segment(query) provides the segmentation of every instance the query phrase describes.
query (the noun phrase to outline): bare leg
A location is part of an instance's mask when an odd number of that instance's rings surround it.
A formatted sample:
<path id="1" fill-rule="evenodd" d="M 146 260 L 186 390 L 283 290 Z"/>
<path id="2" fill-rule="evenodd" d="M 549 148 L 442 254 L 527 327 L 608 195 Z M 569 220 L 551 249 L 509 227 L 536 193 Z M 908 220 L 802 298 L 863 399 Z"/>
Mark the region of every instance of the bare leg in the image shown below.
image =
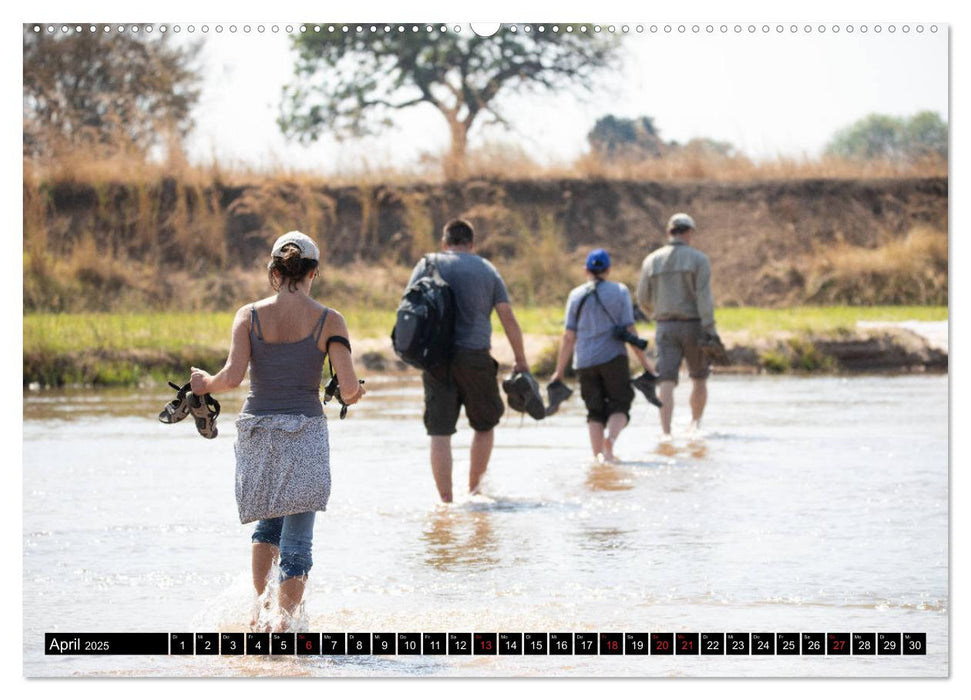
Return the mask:
<path id="1" fill-rule="evenodd" d="M 474 431 L 470 449 L 469 493 L 476 493 L 481 480 L 487 469 L 494 443 L 494 430 L 487 431 Z"/>
<path id="2" fill-rule="evenodd" d="M 277 631 L 286 631 L 292 620 L 293 616 L 301 601 L 303 596 L 307 580 L 307 576 L 298 576 L 289 578 L 281 582 L 279 589 L 279 605 L 281 613 L 280 626 L 283 628 Z"/>
<path id="3" fill-rule="evenodd" d="M 451 436 L 431 436 L 431 463 L 434 479 L 442 501 L 446 503 L 452 502 L 452 469 Z"/>
<path id="4" fill-rule="evenodd" d="M 661 423 L 662 431 L 665 436 L 670 436 L 674 404 L 673 398 L 675 386 L 675 381 L 665 380 L 658 383 L 659 398 L 663 404 L 659 411 Z"/>
<path id="5" fill-rule="evenodd" d="M 692 379 L 692 391 L 690 397 L 690 404 L 692 415 L 692 420 L 691 427 L 693 430 L 698 428 L 700 422 L 707 402 L 707 380 L 703 378 L 701 379 Z"/>
<path id="6" fill-rule="evenodd" d="M 272 566 L 279 560 L 279 548 L 272 544 L 257 542 L 252 545 L 252 578 L 257 600 L 254 604 L 253 614 L 250 623 L 251 628 L 255 629 L 259 622 L 261 611 L 269 606 L 269 601 L 259 601 L 265 591 Z"/>
<path id="7" fill-rule="evenodd" d="M 254 586 L 257 596 L 263 595 L 266 586 L 271 568 L 275 564 L 279 557 L 279 547 L 270 544 L 258 542 L 253 544 L 252 551 L 252 573 Z"/>
<path id="8" fill-rule="evenodd" d="M 607 427 L 607 435 L 604 440 L 603 445 L 604 455 L 607 460 L 615 460 L 613 448 L 621 432 L 626 426 L 628 422 L 627 416 L 622 413 L 615 413 L 608 416 Z"/>
<path id="9" fill-rule="evenodd" d="M 605 427 L 603 423 L 592 421 L 588 421 L 587 423 L 590 442 L 594 457 L 596 457 L 604 453 L 604 431 Z"/>

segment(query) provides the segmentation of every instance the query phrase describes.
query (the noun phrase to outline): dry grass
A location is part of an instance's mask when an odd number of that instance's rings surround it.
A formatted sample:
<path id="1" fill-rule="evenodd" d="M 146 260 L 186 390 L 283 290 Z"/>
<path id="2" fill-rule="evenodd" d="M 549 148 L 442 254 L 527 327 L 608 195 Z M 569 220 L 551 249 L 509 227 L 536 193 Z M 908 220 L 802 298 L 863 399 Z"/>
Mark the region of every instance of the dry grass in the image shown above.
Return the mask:
<path id="1" fill-rule="evenodd" d="M 890 304 L 896 303 L 946 305 L 948 298 L 948 242 L 946 233 L 926 227 L 913 228 L 904 238 L 890 240 L 878 248 L 867 248 L 845 244 L 820 249 L 812 259 L 811 267 L 807 275 L 805 298 L 809 303 L 866 305 L 875 303 Z"/>
<path id="2" fill-rule="evenodd" d="M 590 152 L 571 161 L 546 165 L 538 163 L 521 147 L 503 142 L 488 142 L 468 152 L 466 171 L 469 178 L 540 180 L 549 179 L 590 179 L 672 181 L 701 179 L 730 182 L 776 179 L 833 179 L 948 176 L 948 161 L 935 158 L 918 161 L 860 161 L 831 157 L 809 158 L 780 157 L 756 161 L 742 155 L 726 156 L 700 151 L 687 150 L 659 158 L 631 161 L 607 161 Z M 414 166 L 391 168 L 383 162 L 373 163 L 366 159 L 356 160 L 352 166 L 330 171 L 295 168 L 280 161 L 258 169 L 243 163 L 228 163 L 215 160 L 205 165 L 190 165 L 180 151 L 172 148 L 164 161 L 147 160 L 134 154 L 115 151 L 75 150 L 46 162 L 24 160 L 24 182 L 50 181 L 82 183 L 122 182 L 127 184 L 150 183 L 169 177 L 201 188 L 218 183 L 233 186 L 286 182 L 307 186 L 359 186 L 429 184 L 442 183 L 449 155 L 425 153 Z"/>
<path id="3" fill-rule="evenodd" d="M 437 247 L 444 188 L 398 186 L 441 181 L 439 162 L 431 159 L 414 170 L 391 171 L 362 164 L 356 172 L 333 176 L 281 167 L 258 171 L 235 165 L 191 166 L 177 150 L 162 163 L 115 151 L 74 151 L 46 164 L 24 159 L 24 308 L 28 310 L 83 311 L 231 309 L 240 300 L 265 295 L 265 271 L 259 262 L 270 240 L 296 227 L 320 241 L 323 255 L 345 271 L 322 289 L 334 303 L 394 308 L 413 260 Z M 560 205 L 516 199 L 506 182 L 535 181 L 523 189 L 558 191 L 558 179 L 759 181 L 785 179 L 947 175 L 946 164 L 863 164 L 837 160 L 785 160 L 757 163 L 745 158 L 687 152 L 637 163 L 606 163 L 588 156 L 562 166 L 539 167 L 522 149 L 492 142 L 469 153 L 470 178 L 487 178 L 492 182 L 463 184 L 462 214 L 476 223 L 479 252 L 499 262 L 514 298 L 527 305 L 559 304 L 573 286 L 583 281 L 582 256 L 587 248 L 570 243 L 578 218 L 560 219 Z M 947 303 L 947 235 L 927 230 L 884 242 L 879 249 L 843 245 L 786 262 L 798 275 L 795 284 L 785 277 L 777 303 Z M 636 284 L 636 268 L 625 269 L 620 254 L 614 279 Z M 743 303 L 759 303 L 758 297 L 740 297 Z"/>
<path id="4" fill-rule="evenodd" d="M 889 177 L 926 177 L 947 175 L 947 162 L 938 160 L 906 163 L 886 161 L 865 162 L 826 157 L 816 159 L 783 157 L 758 161 L 742 156 L 722 156 L 693 152 L 685 152 L 660 158 L 630 162 L 607 162 L 592 154 L 583 156 L 555 174 L 564 177 L 599 178 L 611 180 L 650 180 L 654 181 L 705 180 L 725 182 L 737 182 L 771 180 L 826 179 L 859 179 Z"/>

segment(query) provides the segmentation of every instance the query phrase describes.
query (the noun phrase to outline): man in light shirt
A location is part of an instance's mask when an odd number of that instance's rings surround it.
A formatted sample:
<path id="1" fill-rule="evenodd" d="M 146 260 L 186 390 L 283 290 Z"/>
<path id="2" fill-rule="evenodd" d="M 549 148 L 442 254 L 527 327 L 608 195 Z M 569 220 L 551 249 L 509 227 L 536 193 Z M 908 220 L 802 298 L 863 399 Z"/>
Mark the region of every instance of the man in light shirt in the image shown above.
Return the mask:
<path id="1" fill-rule="evenodd" d="M 674 403 L 673 394 L 683 359 L 687 362 L 692 388 L 689 402 L 692 416 L 691 431 L 698 429 L 707 401 L 707 381 L 711 366 L 701 346 L 717 338 L 714 319 L 714 305 L 711 289 L 711 271 L 707 256 L 690 245 L 696 229 L 694 220 L 688 214 L 678 213 L 670 218 L 667 226 L 668 244 L 647 256 L 643 263 L 637 293 L 638 303 L 656 322 L 657 367 L 661 402 L 660 419 L 664 438 L 670 437 Z"/>

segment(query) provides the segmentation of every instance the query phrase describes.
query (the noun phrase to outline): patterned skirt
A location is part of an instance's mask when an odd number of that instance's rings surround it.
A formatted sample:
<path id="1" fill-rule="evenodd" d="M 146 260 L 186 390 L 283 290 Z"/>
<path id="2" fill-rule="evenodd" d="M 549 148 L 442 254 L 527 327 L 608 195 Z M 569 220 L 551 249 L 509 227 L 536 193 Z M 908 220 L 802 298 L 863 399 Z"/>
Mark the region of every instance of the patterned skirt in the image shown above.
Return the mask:
<path id="1" fill-rule="evenodd" d="M 331 482 L 329 464 L 329 446 L 326 416 L 278 415 L 255 416 L 241 412 L 236 419 L 237 439 L 235 444 L 236 464 L 236 496 L 241 524 L 309 511 L 325 511 L 330 494 Z"/>

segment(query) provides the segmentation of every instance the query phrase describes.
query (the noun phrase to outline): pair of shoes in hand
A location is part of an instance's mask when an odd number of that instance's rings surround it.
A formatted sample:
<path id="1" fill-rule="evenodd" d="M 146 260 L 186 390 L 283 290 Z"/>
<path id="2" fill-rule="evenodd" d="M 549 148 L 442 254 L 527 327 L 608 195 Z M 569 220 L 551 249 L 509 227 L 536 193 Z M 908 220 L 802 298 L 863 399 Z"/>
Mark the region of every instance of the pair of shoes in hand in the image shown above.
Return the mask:
<path id="1" fill-rule="evenodd" d="M 657 396 L 656 392 L 657 376 L 645 370 L 641 375 L 631 380 L 631 384 L 637 389 L 643 393 L 648 402 L 660 408 L 662 403 Z M 558 410 L 560 404 L 571 396 L 573 391 L 560 380 L 556 380 L 547 385 L 548 405 L 546 412 L 547 416 L 555 414 Z"/>
<path id="2" fill-rule="evenodd" d="M 193 394 L 188 383 L 182 386 L 169 382 L 170 386 L 177 391 L 176 398 L 167 404 L 159 414 L 159 421 L 168 424 L 173 424 L 181 421 L 191 413 L 194 419 L 197 430 L 204 438 L 213 439 L 219 433 L 215 422 L 221 410 L 219 402 L 207 393 L 200 397 Z"/>

